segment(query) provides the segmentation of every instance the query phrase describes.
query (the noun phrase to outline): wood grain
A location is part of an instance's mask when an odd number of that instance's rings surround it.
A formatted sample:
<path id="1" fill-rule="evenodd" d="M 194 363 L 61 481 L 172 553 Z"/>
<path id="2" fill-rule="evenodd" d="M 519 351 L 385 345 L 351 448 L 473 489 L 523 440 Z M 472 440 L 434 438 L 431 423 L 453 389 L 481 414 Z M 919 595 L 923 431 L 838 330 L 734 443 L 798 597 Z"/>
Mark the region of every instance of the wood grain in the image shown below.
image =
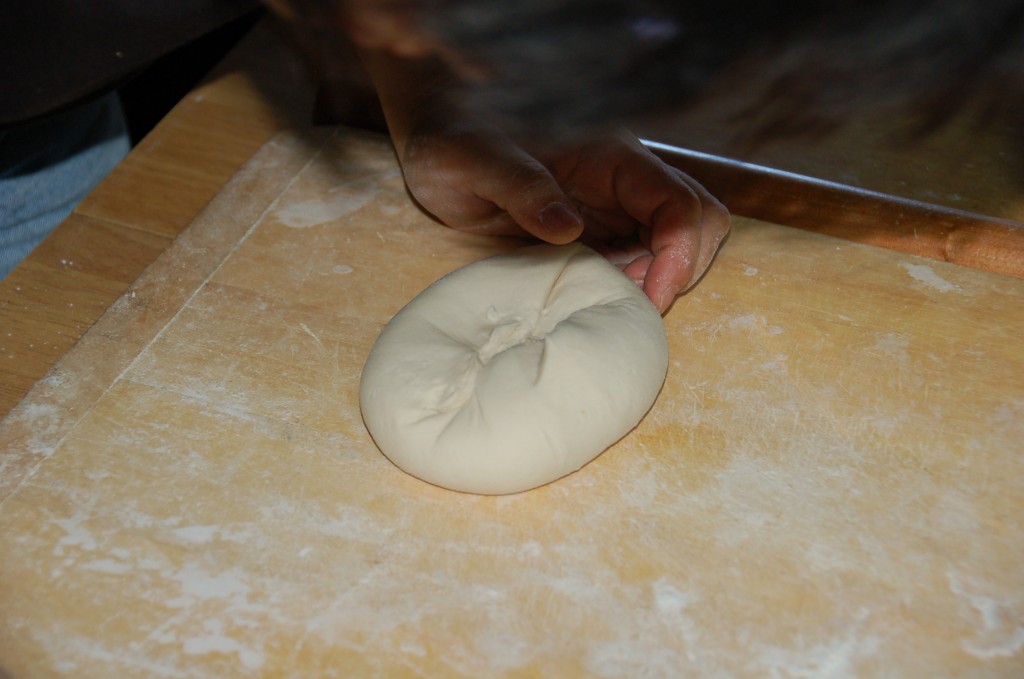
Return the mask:
<path id="1" fill-rule="evenodd" d="M 40 379 L 144 269 L 170 242 L 171 238 L 78 215 L 73 215 L 34 251 L 29 259 L 14 270 L 0 285 L 0 327 L 5 328 L 0 338 L 0 411 L 5 412 L 22 397 L 35 382 Z"/>
<path id="2" fill-rule="evenodd" d="M 309 125 L 314 93 L 303 62 L 274 21 L 261 23 L 198 87 L 183 100 L 19 267 L 0 283 L 0 416 L 9 411 L 188 224 L 265 141 L 282 129 Z"/>
<path id="3" fill-rule="evenodd" d="M 1024 663 L 1021 635 L 1024 544 L 1024 438 L 1023 280 L 739 217 L 711 272 L 664 316 L 671 365 L 657 402 L 638 428 L 581 470 L 543 488 L 509 497 L 478 497 L 442 490 L 402 473 L 377 450 L 361 422 L 358 403 L 361 367 L 379 330 L 406 301 L 447 271 L 513 246 L 509 240 L 458 233 L 434 223 L 410 202 L 387 138 L 338 128 L 332 138 L 275 137 L 237 174 L 187 229 L 0 425 L 0 675 L 45 676 L 70 667 L 76 677 L 237 676 L 627 677 L 726 676 L 1019 676 Z"/>

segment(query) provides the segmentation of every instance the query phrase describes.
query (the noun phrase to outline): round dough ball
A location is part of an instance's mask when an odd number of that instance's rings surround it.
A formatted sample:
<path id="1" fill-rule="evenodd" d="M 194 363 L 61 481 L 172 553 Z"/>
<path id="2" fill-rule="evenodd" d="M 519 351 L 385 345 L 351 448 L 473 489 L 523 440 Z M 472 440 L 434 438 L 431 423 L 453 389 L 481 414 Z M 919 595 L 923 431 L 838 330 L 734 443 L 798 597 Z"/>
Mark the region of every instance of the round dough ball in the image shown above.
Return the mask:
<path id="1" fill-rule="evenodd" d="M 425 481 L 453 490 L 482 494 L 514 493 L 543 485 L 579 469 L 635 427 L 656 399 L 667 372 L 668 346 L 662 318 L 638 286 L 597 253 L 579 243 L 565 246 L 541 245 L 481 260 L 446 275 L 409 302 L 383 329 L 366 362 L 361 379 L 360 402 L 364 422 L 380 450 L 401 469 Z"/>

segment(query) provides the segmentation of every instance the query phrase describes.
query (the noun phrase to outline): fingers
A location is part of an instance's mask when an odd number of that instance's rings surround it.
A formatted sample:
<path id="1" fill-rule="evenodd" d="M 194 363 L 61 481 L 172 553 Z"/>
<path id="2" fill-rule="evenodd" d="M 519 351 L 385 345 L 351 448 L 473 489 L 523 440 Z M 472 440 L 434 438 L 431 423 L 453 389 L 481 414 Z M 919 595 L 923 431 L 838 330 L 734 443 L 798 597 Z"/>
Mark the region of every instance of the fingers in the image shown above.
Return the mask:
<path id="1" fill-rule="evenodd" d="M 639 257 L 623 269 L 634 281 L 643 273 L 643 289 L 661 313 L 666 311 L 676 296 L 697 282 L 710 265 L 719 246 L 729 230 L 729 215 L 725 207 L 701 186 L 683 173 L 667 165 L 644 149 L 649 158 L 639 154 L 631 163 L 631 171 L 619 171 L 616 192 L 623 207 L 636 219 L 650 228 L 649 256 Z"/>
<path id="2" fill-rule="evenodd" d="M 696 228 L 682 228 L 663 234 L 661 238 L 656 239 L 652 257 L 648 264 L 643 283 L 644 291 L 662 314 L 667 310 L 677 295 L 687 288 L 696 275 L 695 270 L 696 260 L 695 253 L 700 250 L 701 240 L 700 230 Z"/>
<path id="3" fill-rule="evenodd" d="M 526 232 L 546 242 L 560 244 L 572 242 L 582 234 L 584 227 L 582 216 L 548 170 L 536 160 L 517 149 L 512 149 L 508 161 L 490 167 L 490 172 L 478 176 L 474 183 L 474 193 L 481 198 L 489 201 L 508 214 L 514 222 Z"/>
<path id="4" fill-rule="evenodd" d="M 651 251 L 653 255 L 644 278 L 644 290 L 659 310 L 664 313 L 678 295 L 696 284 L 709 267 L 722 241 L 728 233 L 730 221 L 728 211 L 702 188 L 690 179 L 687 183 L 695 200 L 685 209 L 665 210 L 657 217 L 652 229 Z"/>
<path id="5" fill-rule="evenodd" d="M 571 242 L 579 237 L 584 228 L 582 216 L 544 165 L 507 139 L 495 134 L 469 134 L 449 138 L 440 143 L 414 139 L 403 163 L 407 185 L 422 206 L 446 224 L 459 230 L 498 235 L 532 235 L 544 241 L 558 244 Z"/>
<path id="6" fill-rule="evenodd" d="M 729 229 L 729 212 L 698 183 L 660 160 L 632 135 L 613 136 L 547 159 L 547 165 L 498 133 L 464 133 L 410 140 L 402 163 L 408 187 L 423 207 L 450 226 L 461 230 L 498 235 L 530 235 L 558 245 L 580 239 L 598 250 L 638 283 L 660 311 L 665 312 L 677 295 L 692 286 L 704 274 Z"/>
<path id="7" fill-rule="evenodd" d="M 680 171 L 676 170 L 681 179 L 688 184 L 700 200 L 701 206 L 701 221 L 700 225 L 702 236 L 693 275 L 684 289 L 688 289 L 697 283 L 710 266 L 722 243 L 730 232 L 731 220 L 729 210 L 700 184 Z"/>

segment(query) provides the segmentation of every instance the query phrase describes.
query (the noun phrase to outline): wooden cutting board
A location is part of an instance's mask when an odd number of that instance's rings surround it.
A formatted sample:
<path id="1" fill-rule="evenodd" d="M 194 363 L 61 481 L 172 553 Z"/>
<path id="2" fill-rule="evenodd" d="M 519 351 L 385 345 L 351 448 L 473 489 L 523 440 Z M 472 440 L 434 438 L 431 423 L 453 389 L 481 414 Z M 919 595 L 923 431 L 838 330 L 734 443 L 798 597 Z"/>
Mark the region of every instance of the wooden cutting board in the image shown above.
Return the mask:
<path id="1" fill-rule="evenodd" d="M 665 317 L 671 348 L 670 374 L 652 411 L 636 430 L 580 472 L 541 489 L 506 497 L 479 497 L 442 490 L 403 474 L 378 452 L 361 423 L 356 392 L 363 362 L 382 324 L 423 287 L 456 267 L 518 244 L 457 233 L 432 222 L 413 206 L 385 138 L 337 129 L 318 136 L 280 136 L 263 148 L 167 252 L 0 425 L 0 664 L 9 677 L 340 677 L 1023 676 L 1024 645 L 1024 282 L 741 218 L 708 276 Z"/>

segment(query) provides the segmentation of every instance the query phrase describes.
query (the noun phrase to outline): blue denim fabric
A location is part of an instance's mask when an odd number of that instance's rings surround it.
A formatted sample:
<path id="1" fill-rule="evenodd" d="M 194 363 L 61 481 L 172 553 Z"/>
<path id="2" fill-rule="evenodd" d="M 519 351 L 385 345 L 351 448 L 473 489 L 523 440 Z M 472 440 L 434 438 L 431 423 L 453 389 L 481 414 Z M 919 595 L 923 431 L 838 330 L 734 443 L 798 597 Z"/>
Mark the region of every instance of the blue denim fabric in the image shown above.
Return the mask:
<path id="1" fill-rule="evenodd" d="M 77 204 L 129 152 L 130 144 L 118 97 L 113 93 L 90 103 L 45 119 L 0 131 L 0 280 L 4 277 L 69 214 Z"/>

